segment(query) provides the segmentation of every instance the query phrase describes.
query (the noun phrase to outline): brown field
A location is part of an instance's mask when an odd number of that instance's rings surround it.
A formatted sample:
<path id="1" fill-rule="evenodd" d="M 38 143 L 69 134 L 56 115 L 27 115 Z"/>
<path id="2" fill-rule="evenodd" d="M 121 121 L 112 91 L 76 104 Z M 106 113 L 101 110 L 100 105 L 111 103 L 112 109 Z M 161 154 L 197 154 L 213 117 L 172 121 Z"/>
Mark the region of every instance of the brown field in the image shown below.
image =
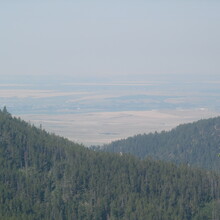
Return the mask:
<path id="1" fill-rule="evenodd" d="M 216 112 L 212 112 L 206 109 L 183 110 L 179 109 L 180 110 L 174 110 L 160 111 L 156 110 L 148 111 L 134 111 L 112 112 L 89 113 L 79 114 L 45 115 L 21 115 L 22 118 L 38 126 L 41 124 L 43 128 L 49 131 L 68 138 L 71 140 L 87 145 L 108 143 L 115 140 L 141 133 L 147 133 L 157 131 L 168 130 L 180 124 L 195 121 L 204 118 L 214 117 L 219 114 Z"/>

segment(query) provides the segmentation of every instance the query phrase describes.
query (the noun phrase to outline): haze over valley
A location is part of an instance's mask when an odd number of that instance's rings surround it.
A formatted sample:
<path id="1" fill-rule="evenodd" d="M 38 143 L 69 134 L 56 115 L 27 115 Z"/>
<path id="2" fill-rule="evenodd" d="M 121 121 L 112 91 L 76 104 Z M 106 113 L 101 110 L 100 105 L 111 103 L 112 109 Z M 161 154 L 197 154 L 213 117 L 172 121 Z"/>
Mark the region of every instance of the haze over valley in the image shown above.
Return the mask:
<path id="1" fill-rule="evenodd" d="M 220 89 L 220 81 L 218 76 L 207 78 L 193 79 L 190 81 L 184 78 L 173 78 L 168 75 L 165 79 L 152 76 L 142 77 L 135 80 L 128 77 L 117 80 L 113 79 L 109 80 L 96 78 L 92 79 L 85 79 L 66 77 L 62 78 L 50 77 L 36 77 L 34 81 L 25 76 L 16 77 L 10 78 L 5 78 L 0 85 L 0 98 L 1 108 L 5 106 L 15 115 L 47 130 L 89 146 L 95 144 L 103 144 L 115 140 L 141 133 L 145 133 L 164 130 L 168 130 L 179 124 L 195 121 L 199 119 L 213 117 L 219 115 L 220 109 L 219 99 Z"/>
<path id="2" fill-rule="evenodd" d="M 219 11 L 220 5 L 218 1 L 172 1 L 160 2 L 150 1 L 124 2 L 112 1 L 108 2 L 96 0 L 91 2 L 85 1 L 81 2 L 59 1 L 31 2 L 21 1 L 17 2 L 3 1 L 0 8 L 0 25 L 1 29 L 0 42 L 0 107 L 6 106 L 12 114 L 22 118 L 46 129 L 87 145 L 105 143 L 139 133 L 171 129 L 178 124 L 219 115 L 220 107 L 219 100 L 220 68 L 219 64 L 220 50 Z"/>

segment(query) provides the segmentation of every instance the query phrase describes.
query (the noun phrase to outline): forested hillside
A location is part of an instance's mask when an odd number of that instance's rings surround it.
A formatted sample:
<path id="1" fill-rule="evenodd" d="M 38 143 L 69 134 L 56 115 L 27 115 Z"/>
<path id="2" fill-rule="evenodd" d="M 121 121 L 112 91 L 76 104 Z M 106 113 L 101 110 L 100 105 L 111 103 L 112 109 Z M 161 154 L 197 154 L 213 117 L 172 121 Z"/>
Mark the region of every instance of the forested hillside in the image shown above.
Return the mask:
<path id="1" fill-rule="evenodd" d="M 172 131 L 157 133 L 157 132 L 148 134 L 138 135 L 126 139 L 113 142 L 98 149 L 111 152 L 117 152 L 130 153 L 137 156 L 141 158 L 145 158 L 149 156 L 156 159 L 170 161 L 179 164 L 181 163 L 189 165 L 217 171 L 220 171 L 220 160 L 218 156 L 220 149 L 220 117 L 202 120 L 192 123 L 181 125 L 171 130 Z"/>
<path id="2" fill-rule="evenodd" d="M 220 179 L 216 174 L 196 169 L 192 169 L 185 166 L 177 166 L 170 163 L 155 161 L 148 159 L 141 161 L 133 156 L 125 155 L 119 155 L 103 152 L 95 152 L 65 139 L 48 133 L 12 116 L 4 109 L 0 114 L 0 220 L 13 220 L 38 219 L 71 220 L 79 219 L 110 220 L 120 219 L 129 220 L 186 220 L 219 219 L 219 183 Z"/>

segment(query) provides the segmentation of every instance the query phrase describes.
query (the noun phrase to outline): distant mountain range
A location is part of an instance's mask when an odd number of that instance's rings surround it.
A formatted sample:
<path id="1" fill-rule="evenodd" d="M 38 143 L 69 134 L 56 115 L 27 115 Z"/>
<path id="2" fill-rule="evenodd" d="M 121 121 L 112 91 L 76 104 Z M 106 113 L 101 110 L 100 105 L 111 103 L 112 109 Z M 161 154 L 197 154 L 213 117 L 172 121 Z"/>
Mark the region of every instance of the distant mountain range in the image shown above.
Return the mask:
<path id="1" fill-rule="evenodd" d="M 14 117 L 4 108 L 0 113 L 0 220 L 7 220 L 98 220 L 170 220 L 186 220 L 219 219 L 220 215 L 219 201 L 220 185 L 220 178 L 216 173 L 182 166 L 177 166 L 171 163 L 147 159 L 141 160 L 130 155 L 101 152 L 95 152 L 61 137 L 56 136 Z M 213 129 L 210 134 L 215 141 L 219 140 L 217 118 L 215 123 L 211 120 Z M 153 139 L 163 135 L 165 140 L 161 143 L 166 143 L 165 138 L 168 133 L 151 134 Z M 209 142 L 200 131 L 204 141 Z M 206 121 L 201 121 L 201 128 Z M 180 137 L 184 137 L 185 132 L 181 135 L 179 131 Z M 157 145 L 155 141 L 152 149 Z M 182 142 L 178 141 L 180 148 Z M 181 126 L 171 132 L 181 128 Z"/>
<path id="2" fill-rule="evenodd" d="M 158 160 L 169 161 L 173 162 L 177 164 L 186 164 L 189 166 L 193 166 L 207 169 L 211 170 L 220 171 L 220 159 L 218 155 L 220 151 L 220 117 L 216 117 L 197 121 L 197 122 L 180 125 L 170 131 L 165 131 L 158 133 L 142 134 L 127 138 L 119 141 L 115 141 L 102 147 L 94 148 L 97 149 L 110 152 L 125 153 L 129 153 L 138 157 L 142 159 L 147 157 L 151 157 Z"/>

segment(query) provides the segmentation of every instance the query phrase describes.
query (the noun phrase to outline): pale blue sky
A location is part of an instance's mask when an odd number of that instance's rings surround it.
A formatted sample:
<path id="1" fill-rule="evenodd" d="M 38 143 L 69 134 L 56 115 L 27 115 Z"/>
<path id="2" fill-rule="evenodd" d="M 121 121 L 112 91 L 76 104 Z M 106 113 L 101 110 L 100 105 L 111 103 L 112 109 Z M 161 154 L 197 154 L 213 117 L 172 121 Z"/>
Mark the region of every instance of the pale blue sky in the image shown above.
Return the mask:
<path id="1" fill-rule="evenodd" d="M 129 76 L 142 75 L 163 75 L 170 74 L 182 76 L 187 75 L 195 76 L 206 75 L 220 75 L 220 1 L 205 0 L 147 1 L 123 1 L 117 0 L 106 1 L 102 0 L 84 1 L 45 0 L 31 1 L 24 0 L 14 1 L 1 0 L 0 5 L 0 76 L 26 74 L 31 76 L 40 74 L 57 75 L 87 76 L 92 77 L 119 75 Z"/>

